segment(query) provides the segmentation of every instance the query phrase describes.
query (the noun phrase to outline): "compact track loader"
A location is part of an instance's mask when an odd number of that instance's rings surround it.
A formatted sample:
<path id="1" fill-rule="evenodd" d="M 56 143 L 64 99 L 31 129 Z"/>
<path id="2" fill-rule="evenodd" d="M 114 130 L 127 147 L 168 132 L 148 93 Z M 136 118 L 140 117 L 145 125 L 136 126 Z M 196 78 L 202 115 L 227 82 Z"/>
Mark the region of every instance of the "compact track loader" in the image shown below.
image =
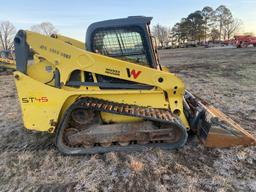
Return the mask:
<path id="1" fill-rule="evenodd" d="M 56 133 L 56 145 L 63 154 L 90 154 L 114 151 L 138 151 L 150 147 L 159 147 L 165 149 L 174 149 L 182 147 L 186 143 L 189 129 L 197 134 L 202 142 L 208 147 L 227 147 L 237 145 L 256 145 L 255 139 L 237 124 L 217 109 L 196 97 L 186 90 L 183 81 L 160 65 L 158 56 L 152 40 L 149 25 L 152 18 L 148 17 L 130 17 L 126 18 L 104 21 L 95 23 L 89 26 L 86 36 L 86 44 L 70 38 L 59 35 L 45 36 L 33 32 L 20 30 L 15 37 L 16 65 L 17 70 L 14 74 L 17 89 L 22 111 L 24 124 L 27 129 Z M 32 53 L 33 59 L 28 58 Z"/>
<path id="2" fill-rule="evenodd" d="M 15 62 L 15 55 L 12 51 L 6 50 L 5 51 L 1 51 L 0 54 L 0 72 L 5 71 L 10 72 L 14 71 L 16 67 Z"/>

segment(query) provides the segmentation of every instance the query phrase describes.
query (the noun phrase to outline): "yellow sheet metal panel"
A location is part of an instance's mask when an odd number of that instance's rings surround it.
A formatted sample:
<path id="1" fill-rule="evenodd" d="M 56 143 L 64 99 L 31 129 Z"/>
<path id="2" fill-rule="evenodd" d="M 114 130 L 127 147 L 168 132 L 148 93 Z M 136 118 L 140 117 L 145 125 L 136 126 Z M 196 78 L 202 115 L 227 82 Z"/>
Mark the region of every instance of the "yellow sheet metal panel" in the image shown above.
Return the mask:
<path id="1" fill-rule="evenodd" d="M 102 112 L 100 113 L 102 121 L 106 123 L 118 123 L 131 122 L 135 122 L 142 121 L 144 120 L 140 118 L 127 116 L 123 115 L 112 114 L 110 113 Z"/>
<path id="2" fill-rule="evenodd" d="M 86 49 L 85 44 L 85 43 L 75 39 L 65 36 L 58 34 L 54 34 L 53 37 L 64 42 L 72 45 L 76 47 L 84 50 Z"/>
<path id="3" fill-rule="evenodd" d="M 10 64 L 14 66 L 15 66 L 15 60 L 13 60 L 5 58 L 0 58 L 0 62 Z"/>
<path id="4" fill-rule="evenodd" d="M 0 58 L 0 67 L 2 67 L 12 69 L 16 69 L 16 65 L 15 60 L 13 60 L 5 58 Z"/>
<path id="5" fill-rule="evenodd" d="M 27 72 L 28 76 L 34 79 L 35 80 L 39 81 L 43 83 L 48 83 L 52 85 L 54 85 L 54 72 L 55 68 L 52 64 L 45 60 L 40 60 L 35 57 L 35 61 L 29 65 L 28 66 Z"/>
<path id="6" fill-rule="evenodd" d="M 41 131 L 50 131 L 54 130 L 57 123 L 58 117 L 63 104 L 69 95 L 69 93 L 60 89 L 56 89 L 52 87 L 48 86 L 36 81 L 20 72 L 14 72 L 15 81 L 21 107 L 24 124 L 24 126 L 28 129 L 36 130 Z"/>
<path id="7" fill-rule="evenodd" d="M 119 94 L 117 94 L 118 90 L 112 90 L 112 94 L 109 90 L 108 92 L 102 91 L 101 93 L 95 94 L 90 93 L 90 94 L 84 93 L 88 96 L 90 96 L 92 97 L 120 103 L 124 103 L 142 106 L 156 108 L 163 108 L 167 109 L 168 107 L 168 102 L 166 102 L 163 93 L 162 93 L 157 92 L 155 94 L 154 91 L 141 93 L 130 91 L 130 93 L 125 93 L 119 92 Z"/>

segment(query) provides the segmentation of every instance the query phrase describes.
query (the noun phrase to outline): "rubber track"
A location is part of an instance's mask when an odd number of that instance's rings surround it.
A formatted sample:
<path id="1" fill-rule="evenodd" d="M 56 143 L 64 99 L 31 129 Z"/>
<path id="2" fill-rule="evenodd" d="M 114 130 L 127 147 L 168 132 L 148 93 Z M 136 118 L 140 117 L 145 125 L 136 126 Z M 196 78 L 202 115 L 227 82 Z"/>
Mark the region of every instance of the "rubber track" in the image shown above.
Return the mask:
<path id="1" fill-rule="evenodd" d="M 57 128 L 56 140 L 56 144 L 58 148 L 62 153 L 70 155 L 88 154 L 103 153 L 113 151 L 139 151 L 144 149 L 148 147 L 160 147 L 166 149 L 170 149 L 179 148 L 183 146 L 186 142 L 187 138 L 187 133 L 186 128 L 183 127 L 178 118 L 173 115 L 170 110 L 166 109 L 162 109 L 145 107 L 134 105 L 125 104 L 121 103 L 111 102 L 105 100 L 87 97 L 85 98 L 81 98 L 76 101 L 66 112 L 61 121 L 61 122 Z M 62 136 L 64 132 L 65 126 L 67 125 L 71 112 L 77 108 L 83 108 L 89 110 L 105 112 L 121 115 L 137 117 L 165 124 L 169 124 L 171 126 L 175 126 L 182 131 L 183 135 L 179 141 L 175 143 L 152 143 L 143 145 L 135 144 L 131 144 L 127 146 L 120 146 L 100 147 L 94 147 L 86 149 L 79 148 L 75 148 L 67 147 L 62 141 Z"/>

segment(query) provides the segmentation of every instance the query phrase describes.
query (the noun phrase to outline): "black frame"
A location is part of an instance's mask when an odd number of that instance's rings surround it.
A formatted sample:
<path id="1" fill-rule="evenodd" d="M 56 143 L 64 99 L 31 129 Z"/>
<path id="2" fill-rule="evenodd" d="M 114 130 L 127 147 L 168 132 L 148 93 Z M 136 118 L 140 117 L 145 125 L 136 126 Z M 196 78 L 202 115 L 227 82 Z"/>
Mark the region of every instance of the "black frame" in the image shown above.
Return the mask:
<path id="1" fill-rule="evenodd" d="M 134 16 L 126 18 L 109 20 L 98 22 L 92 24 L 88 27 L 86 35 L 86 47 L 89 51 L 93 52 L 93 41 L 95 33 L 101 30 L 127 28 L 137 28 L 136 32 L 139 32 L 143 40 L 143 44 L 145 47 L 146 55 L 148 63 L 152 68 L 156 68 L 157 67 L 157 63 L 155 60 L 153 49 L 150 37 L 149 38 L 148 32 L 147 25 L 149 25 L 153 17 L 135 16 Z"/>
<path id="2" fill-rule="evenodd" d="M 17 70 L 25 74 L 27 74 L 27 63 L 29 56 L 29 47 L 26 41 L 26 32 L 23 30 L 19 30 L 14 39 L 15 52 L 16 64 L 16 70 Z"/>
<path id="3" fill-rule="evenodd" d="M 144 32 L 140 27 L 136 26 L 127 26 L 125 27 L 112 27 L 105 29 L 107 28 L 99 28 L 95 30 L 92 34 L 91 39 L 92 47 L 92 51 L 93 53 L 95 49 L 94 44 L 94 38 L 97 33 L 103 31 L 109 31 L 114 30 L 125 29 L 130 30 L 130 29 L 132 30 L 127 32 L 135 32 L 139 33 L 140 36 L 142 40 L 142 44 L 145 51 L 145 55 L 147 63 L 146 64 L 153 68 L 151 60 L 149 61 L 150 54 L 148 50 L 148 46 L 146 36 L 145 37 Z M 119 56 L 117 55 L 118 56 L 105 55 L 111 57 L 116 58 Z M 121 54 L 120 56 L 122 56 Z M 124 54 L 123 56 L 125 56 Z"/>

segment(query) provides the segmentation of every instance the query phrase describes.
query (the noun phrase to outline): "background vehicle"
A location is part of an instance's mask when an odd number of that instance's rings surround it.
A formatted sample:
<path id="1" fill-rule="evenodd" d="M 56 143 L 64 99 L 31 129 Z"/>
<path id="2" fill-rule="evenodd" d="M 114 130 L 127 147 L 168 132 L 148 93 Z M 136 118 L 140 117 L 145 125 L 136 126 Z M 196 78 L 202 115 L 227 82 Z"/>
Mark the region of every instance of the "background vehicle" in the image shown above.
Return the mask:
<path id="1" fill-rule="evenodd" d="M 15 70 L 15 55 L 14 51 L 6 50 L 2 50 L 4 51 L 0 51 L 0 71 L 10 71 L 10 72 Z"/>
<path id="2" fill-rule="evenodd" d="M 235 43 L 238 49 L 239 48 L 244 48 L 249 46 L 250 45 L 254 45 L 252 46 L 256 47 L 256 37 L 249 35 L 238 35 L 234 37 L 235 39 Z"/>

